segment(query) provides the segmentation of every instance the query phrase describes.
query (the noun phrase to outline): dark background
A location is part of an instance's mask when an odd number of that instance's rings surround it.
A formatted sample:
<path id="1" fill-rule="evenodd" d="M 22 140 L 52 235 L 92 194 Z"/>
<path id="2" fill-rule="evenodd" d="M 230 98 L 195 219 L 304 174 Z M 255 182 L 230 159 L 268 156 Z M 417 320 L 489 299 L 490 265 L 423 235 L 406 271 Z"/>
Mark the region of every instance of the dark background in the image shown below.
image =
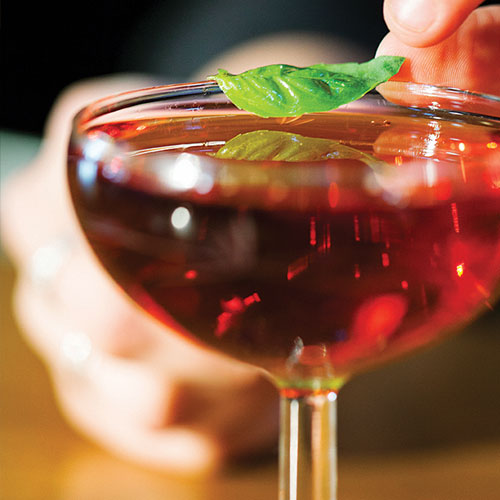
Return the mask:
<path id="1" fill-rule="evenodd" d="M 147 72 L 169 81 L 185 81 L 194 70 L 223 50 L 256 36 L 288 30 L 319 32 L 349 39 L 374 54 L 379 42 L 387 32 L 382 13 L 382 0 L 186 0 L 182 1 L 162 0 L 87 0 L 83 2 L 24 2 L 17 0 L 3 0 L 1 35 L 2 95 L 1 126 L 12 130 L 40 133 L 47 114 L 55 98 L 65 86 L 85 78 L 119 72 Z M 484 4 L 497 3 L 487 0 Z"/>
<path id="2" fill-rule="evenodd" d="M 44 2 L 21 2 L 17 0 L 2 0 L 1 50 L 2 78 L 2 127 L 17 131 L 40 133 L 47 114 L 60 91 L 69 84 L 85 78 L 119 72 L 145 72 L 155 74 L 168 81 L 182 81 L 209 58 L 238 43 L 259 35 L 288 30 L 320 32 L 348 38 L 374 51 L 387 30 L 382 15 L 382 1 L 364 0 L 350 0 L 346 2 L 331 0 L 190 0 L 179 2 L 155 0 L 138 0 L 67 2 L 67 4 Z"/>

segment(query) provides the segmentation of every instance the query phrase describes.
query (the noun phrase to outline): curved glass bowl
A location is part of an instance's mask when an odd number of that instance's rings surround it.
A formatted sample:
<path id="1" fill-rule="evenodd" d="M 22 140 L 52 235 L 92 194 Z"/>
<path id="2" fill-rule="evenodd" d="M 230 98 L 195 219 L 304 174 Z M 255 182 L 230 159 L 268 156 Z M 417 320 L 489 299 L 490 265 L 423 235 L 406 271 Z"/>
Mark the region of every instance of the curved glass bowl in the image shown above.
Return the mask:
<path id="1" fill-rule="evenodd" d="M 459 267 L 461 259 L 451 247 L 450 239 L 477 247 L 480 218 L 490 221 L 492 229 L 484 229 L 482 258 L 491 262 L 480 285 L 489 295 L 496 294 L 499 267 L 495 210 L 499 204 L 500 154 L 500 98 L 461 91 L 400 82 L 383 84 L 379 91 L 409 106 L 396 105 L 375 92 L 333 111 L 294 118 L 264 119 L 235 108 L 212 82 L 201 82 L 128 92 L 102 100 L 84 109 L 77 117 L 70 147 L 70 184 L 77 212 L 94 250 L 121 286 L 143 307 L 185 336 L 267 369 L 281 380 L 326 378 L 326 385 L 336 386 L 350 373 L 426 344 L 475 316 L 487 299 L 456 288 L 448 272 L 438 280 L 431 266 Z M 332 139 L 362 152 L 364 159 L 331 158 L 320 161 L 284 162 L 217 159 L 210 155 L 235 135 L 264 129 Z M 384 297 L 378 315 L 393 316 L 394 326 L 383 326 L 377 341 L 354 341 L 357 315 L 376 318 L 375 312 L 365 312 L 370 297 Z M 239 225 L 229 223 L 195 252 L 194 232 L 204 218 L 219 220 L 216 211 L 226 209 L 228 221 L 239 213 Z M 229 271 L 245 284 L 226 286 L 204 311 L 203 306 L 191 308 L 179 302 L 205 302 Z M 170 219 L 176 207 L 184 208 L 191 229 L 182 233 Z M 177 270 L 168 255 L 171 244 L 192 255 Z M 126 249 L 149 239 L 166 253 Z M 478 226 L 467 244 L 467 235 L 458 232 L 459 218 Z M 433 299 L 406 299 L 398 306 L 395 296 L 409 296 L 416 287 Z M 236 304 L 247 297 L 260 298 L 252 308 Z M 427 269 L 428 278 L 417 279 L 412 265 Z M 288 308 L 293 304 L 304 313 L 290 316 Z M 273 297 L 268 309 L 261 297 L 267 293 Z M 147 281 L 157 272 L 163 277 L 154 284 Z M 356 308 L 344 304 L 349 293 Z M 448 255 L 436 265 L 438 251 Z M 427 225 L 432 238 L 421 237 Z M 257 268 L 267 270 L 253 281 Z M 121 249 L 123 265 L 114 258 Z M 465 212 L 458 214 L 457 202 L 465 207 Z M 309 346 L 317 361 L 305 354 Z M 293 361 L 300 350 L 303 363 Z M 224 320 L 231 334 L 222 333 Z M 196 280 L 184 277 L 189 270 Z M 485 208 L 473 214 L 475 205 Z M 387 279 L 391 284 L 375 286 Z"/>

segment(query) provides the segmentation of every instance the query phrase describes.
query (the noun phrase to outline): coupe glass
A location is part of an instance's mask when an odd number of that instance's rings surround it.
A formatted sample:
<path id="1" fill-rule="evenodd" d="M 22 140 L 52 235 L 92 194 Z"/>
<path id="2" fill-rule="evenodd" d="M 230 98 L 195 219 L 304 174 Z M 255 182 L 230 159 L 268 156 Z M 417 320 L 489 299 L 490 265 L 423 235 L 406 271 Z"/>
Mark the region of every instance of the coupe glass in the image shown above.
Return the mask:
<path id="1" fill-rule="evenodd" d="M 68 159 L 68 178 L 75 209 L 87 239 L 106 270 L 141 307 L 187 340 L 261 368 L 271 379 L 281 394 L 280 500 L 333 500 L 336 496 L 336 401 L 339 388 L 356 373 L 434 342 L 459 329 L 486 308 L 492 308 L 500 287 L 500 98 L 451 89 L 391 81 L 357 101 L 330 112 L 291 118 L 261 118 L 233 107 L 214 82 L 199 82 L 133 91 L 101 100 L 82 110 L 75 118 Z M 261 154 L 259 160 L 217 158 L 214 153 L 232 137 L 257 130 L 278 131 L 335 141 L 358 151 L 347 156 L 334 150 L 324 157 L 291 162 L 277 161 L 273 152 Z"/>

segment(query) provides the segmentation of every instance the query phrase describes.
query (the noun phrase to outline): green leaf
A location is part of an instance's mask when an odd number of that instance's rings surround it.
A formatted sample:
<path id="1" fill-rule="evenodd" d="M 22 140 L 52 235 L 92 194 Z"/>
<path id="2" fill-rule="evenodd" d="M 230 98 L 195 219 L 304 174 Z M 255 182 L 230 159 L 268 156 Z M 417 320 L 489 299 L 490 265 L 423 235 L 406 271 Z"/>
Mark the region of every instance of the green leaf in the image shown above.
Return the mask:
<path id="1" fill-rule="evenodd" d="M 384 162 L 372 156 L 356 149 L 328 139 L 307 137 L 294 133 L 269 130 L 258 130 L 238 135 L 231 139 L 214 154 L 215 158 L 256 161 L 283 161 L 287 162 L 316 161 L 332 159 L 351 159 L 361 161 L 371 166 L 375 166 Z"/>
<path id="2" fill-rule="evenodd" d="M 240 74 L 234 75 L 220 68 L 216 75 L 207 78 L 216 80 L 220 88 L 237 107 L 264 117 L 276 117 L 299 116 L 305 113 L 327 111 L 358 99 L 378 85 L 386 81 L 398 72 L 405 58 L 394 56 L 381 56 L 364 63 L 319 64 L 303 68 L 282 64 L 265 66 L 246 71 Z"/>

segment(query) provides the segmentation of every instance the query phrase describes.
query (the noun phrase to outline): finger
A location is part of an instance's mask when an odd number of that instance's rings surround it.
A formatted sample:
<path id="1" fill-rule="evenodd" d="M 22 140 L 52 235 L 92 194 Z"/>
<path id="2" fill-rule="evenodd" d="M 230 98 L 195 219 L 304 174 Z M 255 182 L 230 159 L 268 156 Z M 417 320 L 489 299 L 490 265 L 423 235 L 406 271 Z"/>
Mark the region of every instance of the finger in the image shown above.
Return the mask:
<path id="1" fill-rule="evenodd" d="M 471 14 L 457 32 L 442 42 L 434 46 L 426 48 L 417 48 L 407 45 L 399 40 L 393 33 L 389 33 L 383 40 L 378 48 L 377 55 L 399 55 L 407 58 L 397 76 L 398 80 L 432 84 L 440 86 L 449 86 L 471 91 L 496 95 L 500 95 L 500 65 L 497 60 L 500 49 L 500 6 L 490 6 L 477 9 Z"/>
<path id="2" fill-rule="evenodd" d="M 253 376 L 242 379 L 236 377 L 217 381 L 210 377 L 194 382 L 183 382 L 178 385 L 178 397 L 173 407 L 171 425 L 187 425 L 215 436 L 225 456 L 238 456 L 270 450 L 275 443 L 278 435 L 279 419 L 279 398 L 275 386 L 259 372 L 253 372 Z"/>
<path id="3" fill-rule="evenodd" d="M 132 418 L 131 405 L 139 406 L 147 400 L 133 390 L 141 379 L 128 380 L 126 370 L 120 369 L 110 377 L 108 373 L 96 372 L 95 383 L 98 375 L 102 385 L 92 384 L 75 385 L 68 376 L 55 378 L 58 399 L 63 412 L 77 430 L 94 439 L 102 446 L 125 458 L 152 466 L 167 469 L 171 472 L 196 472 L 218 466 L 221 461 L 230 457 L 260 453 L 270 449 L 275 443 L 278 432 L 278 400 L 276 392 L 270 383 L 256 377 L 249 384 L 236 381 L 226 383 L 224 387 L 212 386 L 210 381 L 194 385 L 174 381 L 171 388 L 167 414 L 169 418 L 162 421 L 159 413 L 155 422 L 153 413 L 149 415 L 149 422 L 142 414 L 140 419 Z M 116 379 L 118 392 L 122 392 L 127 386 L 131 389 L 128 400 L 121 401 L 114 393 L 111 379 Z M 121 385 L 118 376 L 126 376 Z"/>
<path id="4" fill-rule="evenodd" d="M 198 474 L 213 471 L 221 462 L 221 450 L 213 436 L 186 426 L 172 426 L 161 429 L 138 425 L 118 414 L 108 405 L 103 405 L 103 401 L 91 390 L 68 390 L 64 387 L 57 386 L 57 393 L 60 407 L 68 420 L 76 430 L 117 456 L 146 466 L 160 469 L 179 474 Z"/>
<path id="5" fill-rule="evenodd" d="M 483 0 L 386 0 L 384 4 L 384 17 L 390 32 L 406 45 L 416 47 L 427 47 L 442 41 L 453 33 L 465 20 L 470 13 L 480 4 Z"/>

